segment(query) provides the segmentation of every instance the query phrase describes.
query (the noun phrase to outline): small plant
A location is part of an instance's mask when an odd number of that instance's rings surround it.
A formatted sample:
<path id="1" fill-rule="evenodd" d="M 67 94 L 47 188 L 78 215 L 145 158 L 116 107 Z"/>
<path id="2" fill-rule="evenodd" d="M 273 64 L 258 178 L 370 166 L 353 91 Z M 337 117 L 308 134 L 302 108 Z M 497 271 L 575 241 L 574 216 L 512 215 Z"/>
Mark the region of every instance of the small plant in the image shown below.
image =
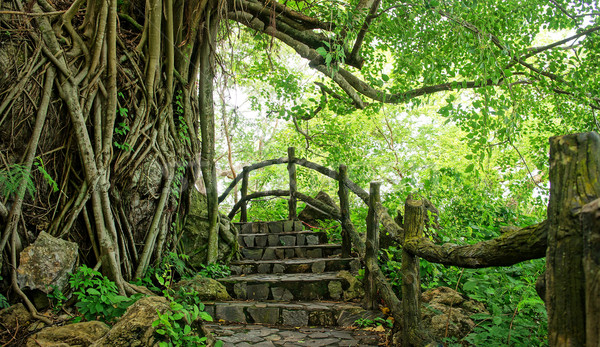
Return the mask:
<path id="1" fill-rule="evenodd" d="M 9 167 L 9 170 L 0 170 L 0 190 L 3 194 L 5 199 L 18 191 L 21 184 L 26 185 L 27 191 L 33 199 L 35 192 L 35 186 L 30 175 L 28 173 L 24 165 L 14 164 Z"/>
<path id="2" fill-rule="evenodd" d="M 0 309 L 2 309 L 6 308 L 10 306 L 8 302 L 6 297 L 2 294 L 0 294 Z M 4 280 L 3 279 L 1 275 L 0 277 L 0 281 Z"/>
<path id="3" fill-rule="evenodd" d="M 63 308 L 64 304 L 68 299 L 63 293 L 62 291 L 55 286 L 51 286 L 52 290 L 48 295 L 52 308 L 52 310 L 56 313 L 60 311 Z"/>
<path id="4" fill-rule="evenodd" d="M 137 301 L 144 294 L 139 294 L 128 297 L 119 295 L 116 284 L 96 271 L 83 265 L 72 276 L 69 282 L 74 291 L 73 293 L 78 301 L 75 305 L 86 320 L 101 320 L 108 323 L 112 322 L 117 318 L 122 316 L 128 307 Z"/>
<path id="5" fill-rule="evenodd" d="M 393 324 L 391 320 L 387 320 L 380 317 L 373 318 L 375 319 L 361 318 L 357 319 L 354 323 L 355 326 L 359 328 L 364 328 L 371 327 L 382 326 L 390 328 L 394 325 Z"/>
<path id="6" fill-rule="evenodd" d="M 43 161 L 40 157 L 36 157 L 37 161 L 34 162 L 34 164 L 37 168 L 40 173 L 41 173 L 48 184 L 52 187 L 53 191 L 53 192 L 57 192 L 59 190 L 58 185 L 57 183 L 47 171 L 45 168 Z"/>
<path id="7" fill-rule="evenodd" d="M 199 273 L 202 277 L 213 278 L 211 279 L 223 278 L 231 275 L 231 271 L 228 265 L 222 264 L 213 263 L 206 265 L 201 265 L 202 269 Z"/>

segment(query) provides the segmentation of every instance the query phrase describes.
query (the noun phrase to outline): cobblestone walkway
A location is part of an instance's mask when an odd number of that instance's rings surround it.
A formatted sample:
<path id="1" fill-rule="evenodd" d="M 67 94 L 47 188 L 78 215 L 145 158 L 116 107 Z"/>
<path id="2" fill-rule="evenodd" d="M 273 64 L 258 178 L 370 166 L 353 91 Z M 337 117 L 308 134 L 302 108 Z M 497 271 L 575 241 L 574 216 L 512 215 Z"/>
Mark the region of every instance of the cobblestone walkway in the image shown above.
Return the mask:
<path id="1" fill-rule="evenodd" d="M 385 339 L 383 333 L 379 333 L 362 330 L 346 330 L 339 328 L 326 328 L 322 327 L 316 328 L 291 328 L 275 327 L 263 325 L 239 324 L 231 324 L 225 325 L 214 324 L 206 326 L 215 336 L 219 340 L 223 341 L 225 346 L 259 346 L 263 347 L 286 346 L 309 346 L 313 347 L 326 346 L 377 346 L 382 345 Z"/>

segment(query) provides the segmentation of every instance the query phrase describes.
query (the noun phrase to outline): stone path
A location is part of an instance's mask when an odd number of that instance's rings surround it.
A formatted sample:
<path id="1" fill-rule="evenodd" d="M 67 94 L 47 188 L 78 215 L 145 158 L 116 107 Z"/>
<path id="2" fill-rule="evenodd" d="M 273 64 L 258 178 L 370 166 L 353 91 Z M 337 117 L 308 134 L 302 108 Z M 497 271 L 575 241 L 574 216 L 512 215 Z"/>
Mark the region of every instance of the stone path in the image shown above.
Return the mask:
<path id="1" fill-rule="evenodd" d="M 347 330 L 339 328 L 310 327 L 292 328 L 275 327 L 263 325 L 239 324 L 230 324 L 226 325 L 212 324 L 206 327 L 214 333 L 216 338 L 224 343 L 224 346 L 260 346 L 264 347 L 285 346 L 309 346 L 313 347 L 324 346 L 378 346 L 384 344 L 385 338 L 382 333 L 378 333 L 364 330 Z"/>

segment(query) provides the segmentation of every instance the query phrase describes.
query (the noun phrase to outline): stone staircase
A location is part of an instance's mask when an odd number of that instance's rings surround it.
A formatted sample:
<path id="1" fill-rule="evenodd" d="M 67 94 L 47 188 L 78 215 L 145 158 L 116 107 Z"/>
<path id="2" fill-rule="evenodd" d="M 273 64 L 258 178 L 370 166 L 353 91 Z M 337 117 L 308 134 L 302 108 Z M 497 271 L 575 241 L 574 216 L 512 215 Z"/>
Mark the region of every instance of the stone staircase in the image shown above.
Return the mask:
<path id="1" fill-rule="evenodd" d="M 359 302 L 352 302 L 354 290 L 358 285 L 354 278 L 360 267 L 360 261 L 355 258 L 341 258 L 341 244 L 328 244 L 326 234 L 305 229 L 300 221 L 265 222 L 239 223 L 239 243 L 241 247 L 242 260 L 231 263 L 232 276 L 220 280 L 235 301 L 205 303 L 205 309 L 216 321 L 251 324 L 268 324 L 287 327 L 348 327 L 360 318 L 373 318 L 378 313 L 363 310 Z"/>

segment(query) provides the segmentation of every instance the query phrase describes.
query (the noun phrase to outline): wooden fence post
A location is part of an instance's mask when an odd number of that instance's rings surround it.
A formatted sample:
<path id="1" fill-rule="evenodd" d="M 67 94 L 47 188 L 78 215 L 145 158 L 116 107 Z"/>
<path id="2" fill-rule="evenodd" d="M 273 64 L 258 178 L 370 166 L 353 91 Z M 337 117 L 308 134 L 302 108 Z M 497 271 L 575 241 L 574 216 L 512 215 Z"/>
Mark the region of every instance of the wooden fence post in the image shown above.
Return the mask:
<path id="1" fill-rule="evenodd" d="M 586 346 L 600 346 L 600 199 L 598 199 L 584 206 L 581 217 L 583 233 L 583 263 L 585 282 L 586 337 Z"/>
<path id="2" fill-rule="evenodd" d="M 296 173 L 295 156 L 295 147 L 288 147 L 288 159 L 289 159 L 287 167 L 289 175 L 289 188 L 290 194 L 288 204 L 289 211 L 288 214 L 288 220 L 295 220 L 297 217 L 296 211 L 297 203 L 296 197 L 297 185 Z"/>
<path id="3" fill-rule="evenodd" d="M 342 257 L 347 259 L 350 255 L 351 249 L 351 242 L 349 234 L 350 213 L 349 206 L 349 191 L 345 184 L 348 177 L 347 169 L 346 165 L 342 164 L 339 167 L 339 174 L 338 178 L 339 186 L 338 194 L 340 202 L 341 222 L 342 232 L 341 230 L 342 242 Z"/>
<path id="4" fill-rule="evenodd" d="M 249 170 L 245 167 L 244 166 L 242 173 L 243 177 L 242 181 L 241 194 L 241 202 L 242 200 L 241 209 L 240 222 L 244 223 L 247 222 L 247 201 L 246 201 L 248 189 Z"/>
<path id="5" fill-rule="evenodd" d="M 422 332 L 421 325 L 420 294 L 421 296 L 420 283 L 419 258 L 403 249 L 402 256 L 401 272 L 402 276 L 402 346 L 414 346 L 416 341 L 420 341 Z M 412 238 L 418 238 L 423 237 L 424 211 L 422 200 L 412 200 L 410 194 L 405 203 L 404 236 L 406 240 Z"/>
<path id="6" fill-rule="evenodd" d="M 582 207 L 600 197 L 600 136 L 595 132 L 552 137 L 550 141 L 550 198 L 548 208 L 548 246 L 546 256 L 546 305 L 548 314 L 549 346 L 592 346 L 586 343 L 586 280 L 583 267 L 583 256 L 584 246 L 581 215 Z M 599 282 L 595 281 L 592 285 L 597 286 Z"/>
<path id="7" fill-rule="evenodd" d="M 369 267 L 373 268 L 378 267 L 379 237 L 379 219 L 376 212 L 376 206 L 380 199 L 380 182 L 370 182 L 369 207 L 367 218 L 367 234 L 365 258 L 365 262 L 369 264 L 365 270 L 365 275 L 367 280 L 366 287 L 366 309 L 373 310 L 378 309 L 378 296 L 375 275 L 368 270 Z"/>

